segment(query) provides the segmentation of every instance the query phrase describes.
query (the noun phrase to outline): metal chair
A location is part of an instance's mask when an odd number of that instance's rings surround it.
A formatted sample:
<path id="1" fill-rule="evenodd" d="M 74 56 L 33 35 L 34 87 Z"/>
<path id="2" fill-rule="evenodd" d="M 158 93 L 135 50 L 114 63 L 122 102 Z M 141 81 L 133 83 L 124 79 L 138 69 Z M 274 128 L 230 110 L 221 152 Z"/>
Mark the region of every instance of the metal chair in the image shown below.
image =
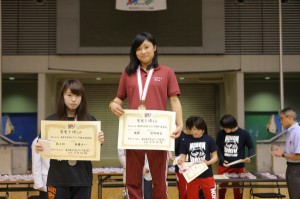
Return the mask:
<path id="1" fill-rule="evenodd" d="M 278 191 L 277 193 L 275 192 L 269 192 L 259 193 L 255 193 L 253 192 L 253 188 L 250 189 L 250 197 L 252 196 L 253 199 L 256 197 L 259 198 L 275 198 L 279 199 L 286 198 L 286 196 L 280 193 L 280 188 L 278 182 L 276 182 L 277 187 Z"/>
<path id="2" fill-rule="evenodd" d="M 278 193 L 272 193 L 274 192 L 266 193 L 255 193 L 251 192 L 253 193 L 250 192 L 253 198 L 257 197 L 260 198 L 276 198 L 281 199 L 286 197 L 285 195 Z"/>

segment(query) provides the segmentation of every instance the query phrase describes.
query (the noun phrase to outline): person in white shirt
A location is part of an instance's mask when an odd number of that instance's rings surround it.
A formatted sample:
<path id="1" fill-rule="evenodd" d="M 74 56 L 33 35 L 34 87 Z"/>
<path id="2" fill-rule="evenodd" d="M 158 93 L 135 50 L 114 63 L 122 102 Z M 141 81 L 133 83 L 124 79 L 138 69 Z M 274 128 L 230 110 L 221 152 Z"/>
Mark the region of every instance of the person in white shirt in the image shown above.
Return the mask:
<path id="1" fill-rule="evenodd" d="M 38 137 L 34 139 L 31 146 L 32 150 L 32 171 L 34 182 L 34 189 L 39 190 L 40 192 L 40 199 L 48 199 L 47 188 L 46 184 L 47 182 L 47 177 L 49 168 L 49 164 L 50 160 L 46 158 L 42 158 L 40 154 L 35 152 L 35 144 L 37 143 L 38 139 Z"/>
<path id="2" fill-rule="evenodd" d="M 273 148 L 271 153 L 275 156 L 285 158 L 287 162 L 286 176 L 287 186 L 289 194 L 289 199 L 299 199 L 300 191 L 299 189 L 300 185 L 300 128 L 299 124 L 297 120 L 297 115 L 296 110 L 290 107 L 286 107 L 280 111 L 280 120 L 281 124 L 286 130 L 286 141 L 284 150 L 280 148 L 276 147 Z"/>

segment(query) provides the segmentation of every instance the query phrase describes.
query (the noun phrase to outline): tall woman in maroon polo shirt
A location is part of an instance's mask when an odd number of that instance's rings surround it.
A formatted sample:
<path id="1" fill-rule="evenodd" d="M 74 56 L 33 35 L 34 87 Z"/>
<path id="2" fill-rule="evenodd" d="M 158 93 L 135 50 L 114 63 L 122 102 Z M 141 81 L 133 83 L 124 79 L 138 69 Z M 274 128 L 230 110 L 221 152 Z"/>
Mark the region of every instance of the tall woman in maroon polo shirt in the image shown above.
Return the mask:
<path id="1" fill-rule="evenodd" d="M 167 110 L 167 101 L 170 100 L 171 107 L 172 111 L 176 112 L 176 121 L 177 127 L 171 136 L 175 138 L 179 136 L 183 126 L 182 117 L 182 110 L 178 95 L 180 95 L 180 91 L 176 77 L 174 72 L 171 68 L 158 64 L 157 46 L 155 40 L 151 34 L 144 32 L 136 36 L 131 46 L 130 55 L 130 61 L 124 72 L 122 73 L 116 98 L 109 104 L 109 106 L 113 114 L 119 117 L 124 113 L 122 108 L 123 102 L 127 97 L 130 109 Z M 129 199 L 143 199 L 142 184 L 142 171 L 144 164 L 145 153 L 147 153 L 153 184 L 153 199 L 167 199 L 167 186 L 166 182 L 168 159 L 167 151 L 157 150 L 126 150 L 126 183 Z"/>

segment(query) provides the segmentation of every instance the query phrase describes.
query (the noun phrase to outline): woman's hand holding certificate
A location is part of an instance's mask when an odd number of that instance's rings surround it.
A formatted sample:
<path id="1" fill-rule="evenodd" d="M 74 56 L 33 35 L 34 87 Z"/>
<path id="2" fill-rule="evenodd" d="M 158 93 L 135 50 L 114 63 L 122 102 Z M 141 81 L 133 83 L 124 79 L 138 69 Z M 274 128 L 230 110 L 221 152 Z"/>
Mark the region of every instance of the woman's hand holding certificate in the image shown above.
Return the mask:
<path id="1" fill-rule="evenodd" d="M 208 167 L 205 162 L 195 163 L 189 162 L 185 162 L 180 165 L 178 165 L 179 169 L 179 172 L 181 172 L 185 178 L 188 183 L 200 175 L 205 171 L 209 168 Z"/>
<path id="2" fill-rule="evenodd" d="M 100 127 L 102 122 L 98 121 L 54 121 L 42 120 L 41 125 L 41 137 L 40 141 L 39 149 L 43 148 L 42 157 L 46 158 L 62 160 L 91 160 L 100 161 L 100 144 L 104 142 L 104 137 L 103 133 Z"/>

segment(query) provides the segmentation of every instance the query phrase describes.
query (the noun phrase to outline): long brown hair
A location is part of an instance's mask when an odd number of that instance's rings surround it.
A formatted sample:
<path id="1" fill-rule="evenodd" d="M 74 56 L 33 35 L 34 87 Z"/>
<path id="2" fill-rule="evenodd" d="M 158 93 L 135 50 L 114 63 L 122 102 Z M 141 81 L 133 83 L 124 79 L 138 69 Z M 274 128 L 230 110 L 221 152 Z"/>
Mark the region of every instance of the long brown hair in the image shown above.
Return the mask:
<path id="1" fill-rule="evenodd" d="M 73 79 L 68 79 L 70 80 L 65 80 L 62 84 L 58 98 L 57 110 L 56 115 L 57 113 L 57 119 L 60 120 L 67 120 L 68 118 L 67 112 L 67 108 L 64 101 L 64 95 L 67 90 L 70 89 L 73 94 L 82 96 L 81 97 L 81 102 L 76 111 L 77 120 L 80 121 L 86 121 L 90 119 L 91 117 L 88 112 L 87 106 L 87 102 L 85 93 L 84 88 L 82 84 L 79 80 Z"/>

